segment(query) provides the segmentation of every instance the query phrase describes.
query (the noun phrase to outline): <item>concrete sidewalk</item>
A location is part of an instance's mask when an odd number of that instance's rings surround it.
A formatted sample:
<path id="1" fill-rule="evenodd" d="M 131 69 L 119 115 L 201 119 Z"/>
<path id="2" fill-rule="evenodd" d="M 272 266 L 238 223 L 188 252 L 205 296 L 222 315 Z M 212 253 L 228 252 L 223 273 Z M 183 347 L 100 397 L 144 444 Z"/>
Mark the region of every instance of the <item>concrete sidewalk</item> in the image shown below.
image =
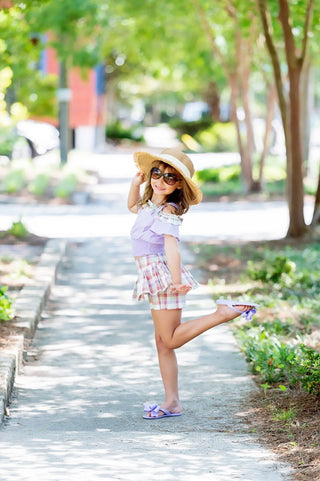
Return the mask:
<path id="1" fill-rule="evenodd" d="M 0 430 L 1 450 L 0 455 L 1 481 L 27 481 L 37 479 L 44 481 L 75 481 L 81 479 L 99 480 L 145 481 L 201 480 L 224 481 L 236 480 L 249 481 L 285 481 L 288 477 L 289 467 L 277 464 L 270 452 L 257 444 L 254 435 L 246 434 L 240 415 L 247 409 L 250 392 L 255 388 L 244 361 L 227 326 L 221 326 L 206 333 L 177 351 L 180 368 L 180 388 L 184 414 L 179 418 L 148 421 L 142 419 L 143 403 L 148 400 L 162 402 L 162 385 L 158 371 L 151 319 L 147 304 L 134 304 L 131 299 L 132 286 L 136 275 L 136 271 L 127 237 L 114 238 L 92 239 L 82 243 L 69 243 L 66 257 L 58 272 L 58 276 L 37 331 L 33 346 L 28 355 L 29 361 L 17 380 L 11 415 Z M 206 287 L 190 293 L 184 319 L 206 314 L 214 306 Z"/>

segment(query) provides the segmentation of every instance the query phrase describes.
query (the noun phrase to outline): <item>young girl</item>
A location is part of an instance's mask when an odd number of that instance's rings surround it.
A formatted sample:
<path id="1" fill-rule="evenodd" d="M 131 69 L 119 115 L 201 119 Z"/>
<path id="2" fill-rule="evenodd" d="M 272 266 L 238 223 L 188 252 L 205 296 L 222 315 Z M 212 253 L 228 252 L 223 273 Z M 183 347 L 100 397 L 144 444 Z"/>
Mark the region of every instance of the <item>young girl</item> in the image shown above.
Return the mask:
<path id="1" fill-rule="evenodd" d="M 138 214 L 136 221 L 131 231 L 132 246 L 139 273 L 135 286 L 133 297 L 142 300 L 146 295 L 149 301 L 155 330 L 155 338 L 161 375 L 165 392 L 165 400 L 160 406 L 156 404 L 146 404 L 144 410 L 144 419 L 152 420 L 180 416 L 182 411 L 178 390 L 178 369 L 175 350 L 207 330 L 235 318 L 241 314 L 250 320 L 256 311 L 252 303 L 243 305 L 226 300 L 217 300 L 218 308 L 211 314 L 181 323 L 181 314 L 186 295 L 197 283 L 181 262 L 179 247 L 179 227 L 182 221 L 180 216 L 188 211 L 189 206 L 201 202 L 202 194 L 199 188 L 192 180 L 194 168 L 190 158 L 178 149 L 166 149 L 156 156 L 146 152 L 138 152 L 134 154 L 135 163 L 139 170 L 132 181 L 128 197 L 128 207 L 131 212 Z M 140 185 L 146 182 L 144 193 L 140 197 Z"/>

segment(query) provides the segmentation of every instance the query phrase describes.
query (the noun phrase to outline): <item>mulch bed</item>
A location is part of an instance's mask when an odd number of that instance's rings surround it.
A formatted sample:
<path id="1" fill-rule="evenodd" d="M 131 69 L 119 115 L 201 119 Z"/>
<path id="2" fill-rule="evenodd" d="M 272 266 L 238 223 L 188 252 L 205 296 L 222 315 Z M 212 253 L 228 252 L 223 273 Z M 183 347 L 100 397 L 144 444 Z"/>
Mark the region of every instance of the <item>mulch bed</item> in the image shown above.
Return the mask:
<path id="1" fill-rule="evenodd" d="M 44 237 L 40 237 L 32 234 L 27 234 L 23 239 L 19 239 L 0 230 L 0 286 L 8 286 L 7 294 L 14 300 L 24 286 L 32 282 L 34 277 L 36 264 L 39 260 L 48 239 Z M 14 326 L 12 321 L 0 322 L 0 349 L 9 348 L 11 344 L 15 342 L 14 337 L 18 332 Z M 22 258 L 29 262 L 23 266 L 24 271 L 24 275 L 11 276 L 15 268 L 15 264 L 19 264 Z"/>
<path id="2" fill-rule="evenodd" d="M 270 389 L 265 393 L 261 390 L 251 398 L 250 407 L 244 418 L 250 429 L 258 435 L 259 441 L 273 451 L 281 462 L 289 463 L 293 469 L 292 479 L 298 481 L 315 481 L 320 480 L 320 398 L 298 390 L 290 391 L 283 393 L 276 389 Z M 293 414 L 291 420 L 275 420 L 275 413 L 287 412 L 291 410 Z"/>

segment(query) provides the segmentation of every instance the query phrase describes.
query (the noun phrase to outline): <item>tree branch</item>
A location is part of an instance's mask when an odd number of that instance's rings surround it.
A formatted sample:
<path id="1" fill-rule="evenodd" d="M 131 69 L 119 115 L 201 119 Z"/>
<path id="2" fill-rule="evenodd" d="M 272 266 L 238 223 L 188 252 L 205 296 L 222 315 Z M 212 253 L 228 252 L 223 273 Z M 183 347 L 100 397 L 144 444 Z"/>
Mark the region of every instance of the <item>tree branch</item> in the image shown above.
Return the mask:
<path id="1" fill-rule="evenodd" d="M 295 42 L 291 26 L 289 21 L 290 17 L 290 12 L 289 7 L 288 0 L 279 0 L 279 20 L 282 26 L 283 31 L 284 35 L 284 42 L 287 61 L 289 69 L 295 69 L 297 64 L 298 60 L 296 54 L 296 49 Z"/>
<path id="2" fill-rule="evenodd" d="M 225 59 L 217 45 L 214 33 L 209 23 L 203 8 L 198 0 L 191 0 L 200 17 L 203 26 L 206 34 L 209 40 L 213 50 L 215 54 L 218 58 L 225 71 L 227 76 L 230 78 L 231 74 L 229 67 Z"/>
<path id="3" fill-rule="evenodd" d="M 284 87 L 282 79 L 280 62 L 275 45 L 272 38 L 270 28 L 269 22 L 267 16 L 267 5 L 266 0 L 257 0 L 257 3 L 259 11 L 267 47 L 270 54 L 271 60 L 273 66 L 278 98 L 280 110 L 282 118 L 284 129 L 287 125 L 287 103 L 284 94 Z"/>
<path id="4" fill-rule="evenodd" d="M 304 28 L 304 33 L 302 45 L 301 60 L 302 66 L 304 62 L 305 61 L 307 48 L 309 30 L 312 19 L 313 10 L 314 4 L 314 0 L 309 0 L 309 2 L 307 8 L 305 21 Z"/>

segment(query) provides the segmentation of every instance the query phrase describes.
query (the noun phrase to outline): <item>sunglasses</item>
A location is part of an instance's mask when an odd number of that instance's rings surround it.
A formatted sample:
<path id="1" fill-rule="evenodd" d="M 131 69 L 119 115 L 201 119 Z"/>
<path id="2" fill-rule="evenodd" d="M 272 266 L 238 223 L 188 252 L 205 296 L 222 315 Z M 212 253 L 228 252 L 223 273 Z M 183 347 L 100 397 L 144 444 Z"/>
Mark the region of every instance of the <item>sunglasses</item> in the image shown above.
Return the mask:
<path id="1" fill-rule="evenodd" d="M 163 178 L 163 179 L 166 184 L 171 186 L 176 184 L 180 179 L 175 174 L 171 173 L 162 173 L 160 169 L 156 167 L 155 167 L 151 169 L 151 178 L 156 180 L 161 178 L 162 176 Z"/>

